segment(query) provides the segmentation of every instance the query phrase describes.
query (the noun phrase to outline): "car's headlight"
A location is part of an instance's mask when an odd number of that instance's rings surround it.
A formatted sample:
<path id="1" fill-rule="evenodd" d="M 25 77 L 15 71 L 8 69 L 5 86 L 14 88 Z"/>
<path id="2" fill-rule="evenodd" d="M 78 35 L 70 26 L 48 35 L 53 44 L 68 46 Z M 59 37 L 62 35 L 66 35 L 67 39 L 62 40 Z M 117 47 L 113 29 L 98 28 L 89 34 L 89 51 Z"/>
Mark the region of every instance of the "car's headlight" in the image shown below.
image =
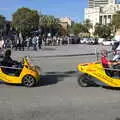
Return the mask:
<path id="1" fill-rule="evenodd" d="M 35 69 L 38 73 L 39 75 L 41 71 L 41 69 L 39 66 L 35 66 Z"/>
<path id="2" fill-rule="evenodd" d="M 30 70 L 38 72 L 39 75 L 41 70 L 39 66 L 25 66 Z"/>
<path id="3" fill-rule="evenodd" d="M 32 70 L 38 72 L 39 75 L 41 70 L 39 66 L 33 66 L 29 68 Z"/>

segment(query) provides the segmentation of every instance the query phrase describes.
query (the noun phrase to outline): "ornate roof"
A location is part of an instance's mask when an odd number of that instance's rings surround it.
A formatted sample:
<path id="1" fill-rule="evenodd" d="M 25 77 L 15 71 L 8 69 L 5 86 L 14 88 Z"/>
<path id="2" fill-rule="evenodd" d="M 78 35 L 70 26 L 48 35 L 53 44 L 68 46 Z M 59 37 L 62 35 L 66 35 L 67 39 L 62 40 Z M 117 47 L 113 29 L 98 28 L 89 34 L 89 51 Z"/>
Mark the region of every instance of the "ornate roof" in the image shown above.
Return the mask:
<path id="1" fill-rule="evenodd" d="M 102 12 L 105 13 L 110 13 L 108 14 L 112 13 L 111 14 L 115 13 L 115 12 L 120 10 L 120 4 L 109 4 L 107 5 L 102 8 Z"/>

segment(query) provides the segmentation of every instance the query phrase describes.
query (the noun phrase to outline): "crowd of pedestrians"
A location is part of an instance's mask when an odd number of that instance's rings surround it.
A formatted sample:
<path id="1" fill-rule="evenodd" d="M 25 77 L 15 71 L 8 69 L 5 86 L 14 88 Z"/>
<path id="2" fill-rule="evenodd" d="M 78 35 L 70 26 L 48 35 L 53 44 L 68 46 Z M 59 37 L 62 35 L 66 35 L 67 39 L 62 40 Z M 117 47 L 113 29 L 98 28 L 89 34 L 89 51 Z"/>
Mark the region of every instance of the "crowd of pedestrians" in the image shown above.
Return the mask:
<path id="1" fill-rule="evenodd" d="M 46 37 L 39 35 L 34 35 L 32 36 L 26 36 L 24 39 L 17 36 L 14 37 L 14 39 L 9 39 L 11 38 L 4 39 L 2 36 L 0 39 L 0 48 L 8 48 L 16 50 L 24 51 L 25 49 L 29 50 L 31 49 L 37 51 L 37 50 L 42 48 L 42 46 L 56 46 L 61 45 L 70 44 L 71 39 L 70 38 L 69 36 L 65 36 L 59 37 L 55 36 L 51 37 L 50 36 Z"/>

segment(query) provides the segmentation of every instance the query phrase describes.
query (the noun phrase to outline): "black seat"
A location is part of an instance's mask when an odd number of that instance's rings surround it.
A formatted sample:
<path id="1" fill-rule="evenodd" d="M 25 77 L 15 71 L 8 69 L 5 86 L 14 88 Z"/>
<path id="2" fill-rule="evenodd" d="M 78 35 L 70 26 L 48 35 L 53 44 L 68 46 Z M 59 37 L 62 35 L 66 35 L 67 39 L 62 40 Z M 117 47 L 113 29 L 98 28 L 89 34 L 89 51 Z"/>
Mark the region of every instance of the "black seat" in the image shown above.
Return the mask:
<path id="1" fill-rule="evenodd" d="M 8 69 L 6 65 L 5 67 L 2 66 L 1 68 L 2 72 L 8 75 L 17 76 L 19 76 L 22 70 L 22 68 L 20 69 L 16 69 L 15 67 L 15 69 L 11 67 L 10 69 L 8 66 Z"/>

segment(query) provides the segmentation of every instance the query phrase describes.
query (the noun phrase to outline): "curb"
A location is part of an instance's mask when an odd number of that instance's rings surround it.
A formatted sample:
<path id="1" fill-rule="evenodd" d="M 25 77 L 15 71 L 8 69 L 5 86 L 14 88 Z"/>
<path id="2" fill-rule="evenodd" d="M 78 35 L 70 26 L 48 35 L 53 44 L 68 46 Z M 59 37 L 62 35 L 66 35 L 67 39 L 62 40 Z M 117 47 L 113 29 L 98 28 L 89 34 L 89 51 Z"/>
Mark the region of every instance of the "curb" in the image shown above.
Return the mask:
<path id="1" fill-rule="evenodd" d="M 45 58 L 52 57 L 71 57 L 76 56 L 74 57 L 78 56 L 82 56 L 95 55 L 95 53 L 87 53 L 85 54 L 76 54 L 64 55 L 52 55 L 40 56 L 31 56 L 34 58 L 47 57 Z"/>
<path id="2" fill-rule="evenodd" d="M 96 55 L 96 53 L 84 53 L 82 54 L 74 54 L 62 55 L 52 55 L 40 56 L 33 56 L 34 58 L 47 57 L 45 58 L 52 57 L 71 57 L 76 56 L 74 57 L 79 56 L 85 56 Z M 108 51 L 108 53 L 111 53 L 113 51 Z"/>

